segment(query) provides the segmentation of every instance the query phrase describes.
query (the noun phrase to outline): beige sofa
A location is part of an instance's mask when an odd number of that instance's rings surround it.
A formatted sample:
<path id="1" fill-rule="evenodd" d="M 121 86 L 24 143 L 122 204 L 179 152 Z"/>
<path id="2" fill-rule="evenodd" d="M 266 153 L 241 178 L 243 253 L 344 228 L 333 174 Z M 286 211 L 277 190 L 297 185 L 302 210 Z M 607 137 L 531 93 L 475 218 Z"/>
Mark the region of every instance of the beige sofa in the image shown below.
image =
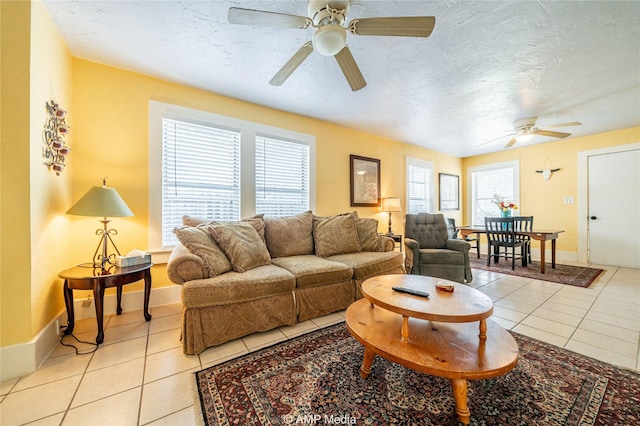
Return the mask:
<path id="1" fill-rule="evenodd" d="M 369 218 L 358 218 L 356 212 L 328 217 L 317 217 L 309 211 L 296 216 L 274 219 L 257 216 L 239 222 L 229 223 L 206 222 L 187 217 L 183 218 L 184 226 L 174 230 L 181 243 L 174 248 L 167 265 L 168 276 L 172 282 L 182 285 L 182 329 L 183 351 L 188 354 L 197 354 L 210 347 L 256 332 L 265 331 L 281 326 L 294 324 L 344 309 L 361 296 L 360 283 L 375 275 L 404 273 L 402 253 L 394 251 L 395 241 L 377 234 L 377 220 Z"/>

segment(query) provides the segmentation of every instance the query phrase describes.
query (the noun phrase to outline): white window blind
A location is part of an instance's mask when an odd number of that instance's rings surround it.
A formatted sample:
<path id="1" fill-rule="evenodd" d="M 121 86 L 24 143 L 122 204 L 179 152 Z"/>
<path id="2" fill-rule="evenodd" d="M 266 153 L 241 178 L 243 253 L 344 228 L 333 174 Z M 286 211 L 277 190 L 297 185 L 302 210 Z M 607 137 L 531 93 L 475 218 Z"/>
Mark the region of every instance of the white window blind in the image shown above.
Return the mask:
<path id="1" fill-rule="evenodd" d="M 501 165 L 491 166 L 478 170 L 473 170 L 470 174 L 471 178 L 470 187 L 471 191 L 472 219 L 472 225 L 484 226 L 484 217 L 496 217 L 500 215 L 500 211 L 494 203 L 494 193 L 504 198 L 508 201 L 516 201 L 518 195 L 516 182 L 514 178 L 516 174 L 514 165 Z"/>
<path id="2" fill-rule="evenodd" d="M 231 221 L 240 219 L 240 133 L 207 125 L 162 117 L 162 247 L 170 247 L 178 243 L 172 229 L 182 225 L 182 215 L 212 220 Z"/>
<path id="3" fill-rule="evenodd" d="M 268 217 L 280 217 L 294 215 L 309 210 L 309 146 L 306 144 L 257 136 L 256 141 L 255 165 L 256 171 L 256 211 L 264 214 Z"/>
<path id="4" fill-rule="evenodd" d="M 407 160 L 407 213 L 413 214 L 420 213 L 428 213 L 432 212 L 433 177 L 433 171 L 430 162 L 423 161 Z"/>

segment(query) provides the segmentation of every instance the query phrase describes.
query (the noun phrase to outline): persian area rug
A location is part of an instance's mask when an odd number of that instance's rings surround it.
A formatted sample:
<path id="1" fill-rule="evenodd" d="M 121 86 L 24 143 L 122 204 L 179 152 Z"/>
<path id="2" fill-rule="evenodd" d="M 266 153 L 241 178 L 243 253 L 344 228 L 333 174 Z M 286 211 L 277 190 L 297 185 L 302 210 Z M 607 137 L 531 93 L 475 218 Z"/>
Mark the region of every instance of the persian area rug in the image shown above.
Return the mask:
<path id="1" fill-rule="evenodd" d="M 511 270 L 511 261 L 502 258 L 497 265 L 491 260 L 491 266 L 487 266 L 487 258 L 485 254 L 478 258 L 472 253 L 470 253 L 470 266 L 472 268 L 512 275 L 576 286 L 585 288 L 590 286 L 604 270 L 600 269 L 560 264 L 556 263 L 556 268 L 552 268 L 550 263 L 546 263 L 545 268 L 545 274 L 540 273 L 540 263 L 537 261 L 533 261 L 523 268 L 520 259 L 516 260 L 515 270 Z"/>
<path id="2" fill-rule="evenodd" d="M 362 425 L 459 425 L 450 381 L 411 370 L 377 356 L 374 360 L 371 375 L 366 379 L 361 379 L 359 370 L 365 349 L 349 334 L 343 322 L 195 373 L 196 387 L 200 400 L 196 402 L 196 409 L 202 411 L 205 425 L 357 424 Z M 468 404 L 471 414 L 471 425 L 640 425 L 640 373 L 620 368 L 514 333 L 520 352 L 518 365 L 509 373 L 494 379 L 468 381 Z"/>

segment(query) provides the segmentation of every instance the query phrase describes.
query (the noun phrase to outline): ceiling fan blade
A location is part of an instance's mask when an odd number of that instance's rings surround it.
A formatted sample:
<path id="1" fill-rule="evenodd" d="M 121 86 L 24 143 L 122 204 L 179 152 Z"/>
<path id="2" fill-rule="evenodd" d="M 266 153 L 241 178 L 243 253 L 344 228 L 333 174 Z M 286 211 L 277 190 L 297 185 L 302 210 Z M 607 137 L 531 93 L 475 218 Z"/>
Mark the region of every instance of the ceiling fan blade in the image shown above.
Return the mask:
<path id="1" fill-rule="evenodd" d="M 232 7 L 228 12 L 228 22 L 232 24 L 285 28 L 302 29 L 308 28 L 312 25 L 312 21 L 308 17 L 257 10 Z"/>
<path id="2" fill-rule="evenodd" d="M 506 134 L 501 136 L 482 143 L 478 145 L 476 145 L 476 148 L 479 147 L 486 145 L 501 139 L 505 138 L 509 136 L 515 135 L 517 133 L 513 132 L 515 133 Z"/>
<path id="3" fill-rule="evenodd" d="M 348 47 L 346 45 L 335 57 L 352 90 L 352 91 L 356 91 L 366 87 L 366 82 Z"/>
<path id="4" fill-rule="evenodd" d="M 435 24 L 435 17 L 431 16 L 418 16 L 416 17 L 392 17 L 370 18 L 355 19 L 350 22 L 349 29 L 353 34 L 364 36 L 393 36 L 416 37 L 428 37 L 433 31 Z"/>
<path id="5" fill-rule="evenodd" d="M 516 138 L 512 138 L 505 146 L 504 149 L 509 148 L 513 146 L 517 141 L 517 139 Z"/>
<path id="6" fill-rule="evenodd" d="M 532 133 L 539 135 L 547 136 L 552 137 L 559 138 L 563 138 L 567 137 L 571 135 L 571 133 L 559 132 L 543 130 L 541 129 L 536 129 L 538 130 L 533 130 Z"/>
<path id="7" fill-rule="evenodd" d="M 567 123 L 562 123 L 556 124 L 544 125 L 545 128 L 560 128 L 574 126 L 579 126 L 583 124 L 579 122 L 569 122 Z"/>
<path id="8" fill-rule="evenodd" d="M 279 86 L 283 84 L 288 78 L 297 68 L 313 51 L 312 42 L 306 42 L 284 65 L 275 75 L 270 81 L 269 83 L 274 86 Z"/>

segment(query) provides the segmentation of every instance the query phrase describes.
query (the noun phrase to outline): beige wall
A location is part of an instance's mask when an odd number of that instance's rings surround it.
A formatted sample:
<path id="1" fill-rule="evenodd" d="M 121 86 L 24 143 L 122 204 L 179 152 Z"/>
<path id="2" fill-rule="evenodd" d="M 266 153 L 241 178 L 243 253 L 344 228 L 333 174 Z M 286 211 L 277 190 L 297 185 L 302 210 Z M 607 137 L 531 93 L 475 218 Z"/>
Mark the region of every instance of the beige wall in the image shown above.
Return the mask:
<path id="1" fill-rule="evenodd" d="M 534 226 L 540 229 L 561 229 L 565 231 L 558 240 L 557 249 L 561 251 L 577 253 L 578 247 L 578 153 L 582 151 L 631 143 L 640 142 L 640 127 L 587 136 L 566 139 L 501 151 L 496 153 L 463 159 L 464 179 L 467 183 L 467 171 L 469 167 L 505 161 L 518 160 L 520 164 L 520 208 L 517 213 L 523 215 L 534 215 Z M 468 183 L 464 184 L 463 189 L 465 205 L 464 216 L 465 223 L 470 222 L 471 213 L 468 209 Z M 554 174 L 546 181 L 541 174 L 534 171 L 550 167 L 562 169 Z M 563 199 L 566 195 L 574 198 L 574 204 L 564 204 Z"/>

